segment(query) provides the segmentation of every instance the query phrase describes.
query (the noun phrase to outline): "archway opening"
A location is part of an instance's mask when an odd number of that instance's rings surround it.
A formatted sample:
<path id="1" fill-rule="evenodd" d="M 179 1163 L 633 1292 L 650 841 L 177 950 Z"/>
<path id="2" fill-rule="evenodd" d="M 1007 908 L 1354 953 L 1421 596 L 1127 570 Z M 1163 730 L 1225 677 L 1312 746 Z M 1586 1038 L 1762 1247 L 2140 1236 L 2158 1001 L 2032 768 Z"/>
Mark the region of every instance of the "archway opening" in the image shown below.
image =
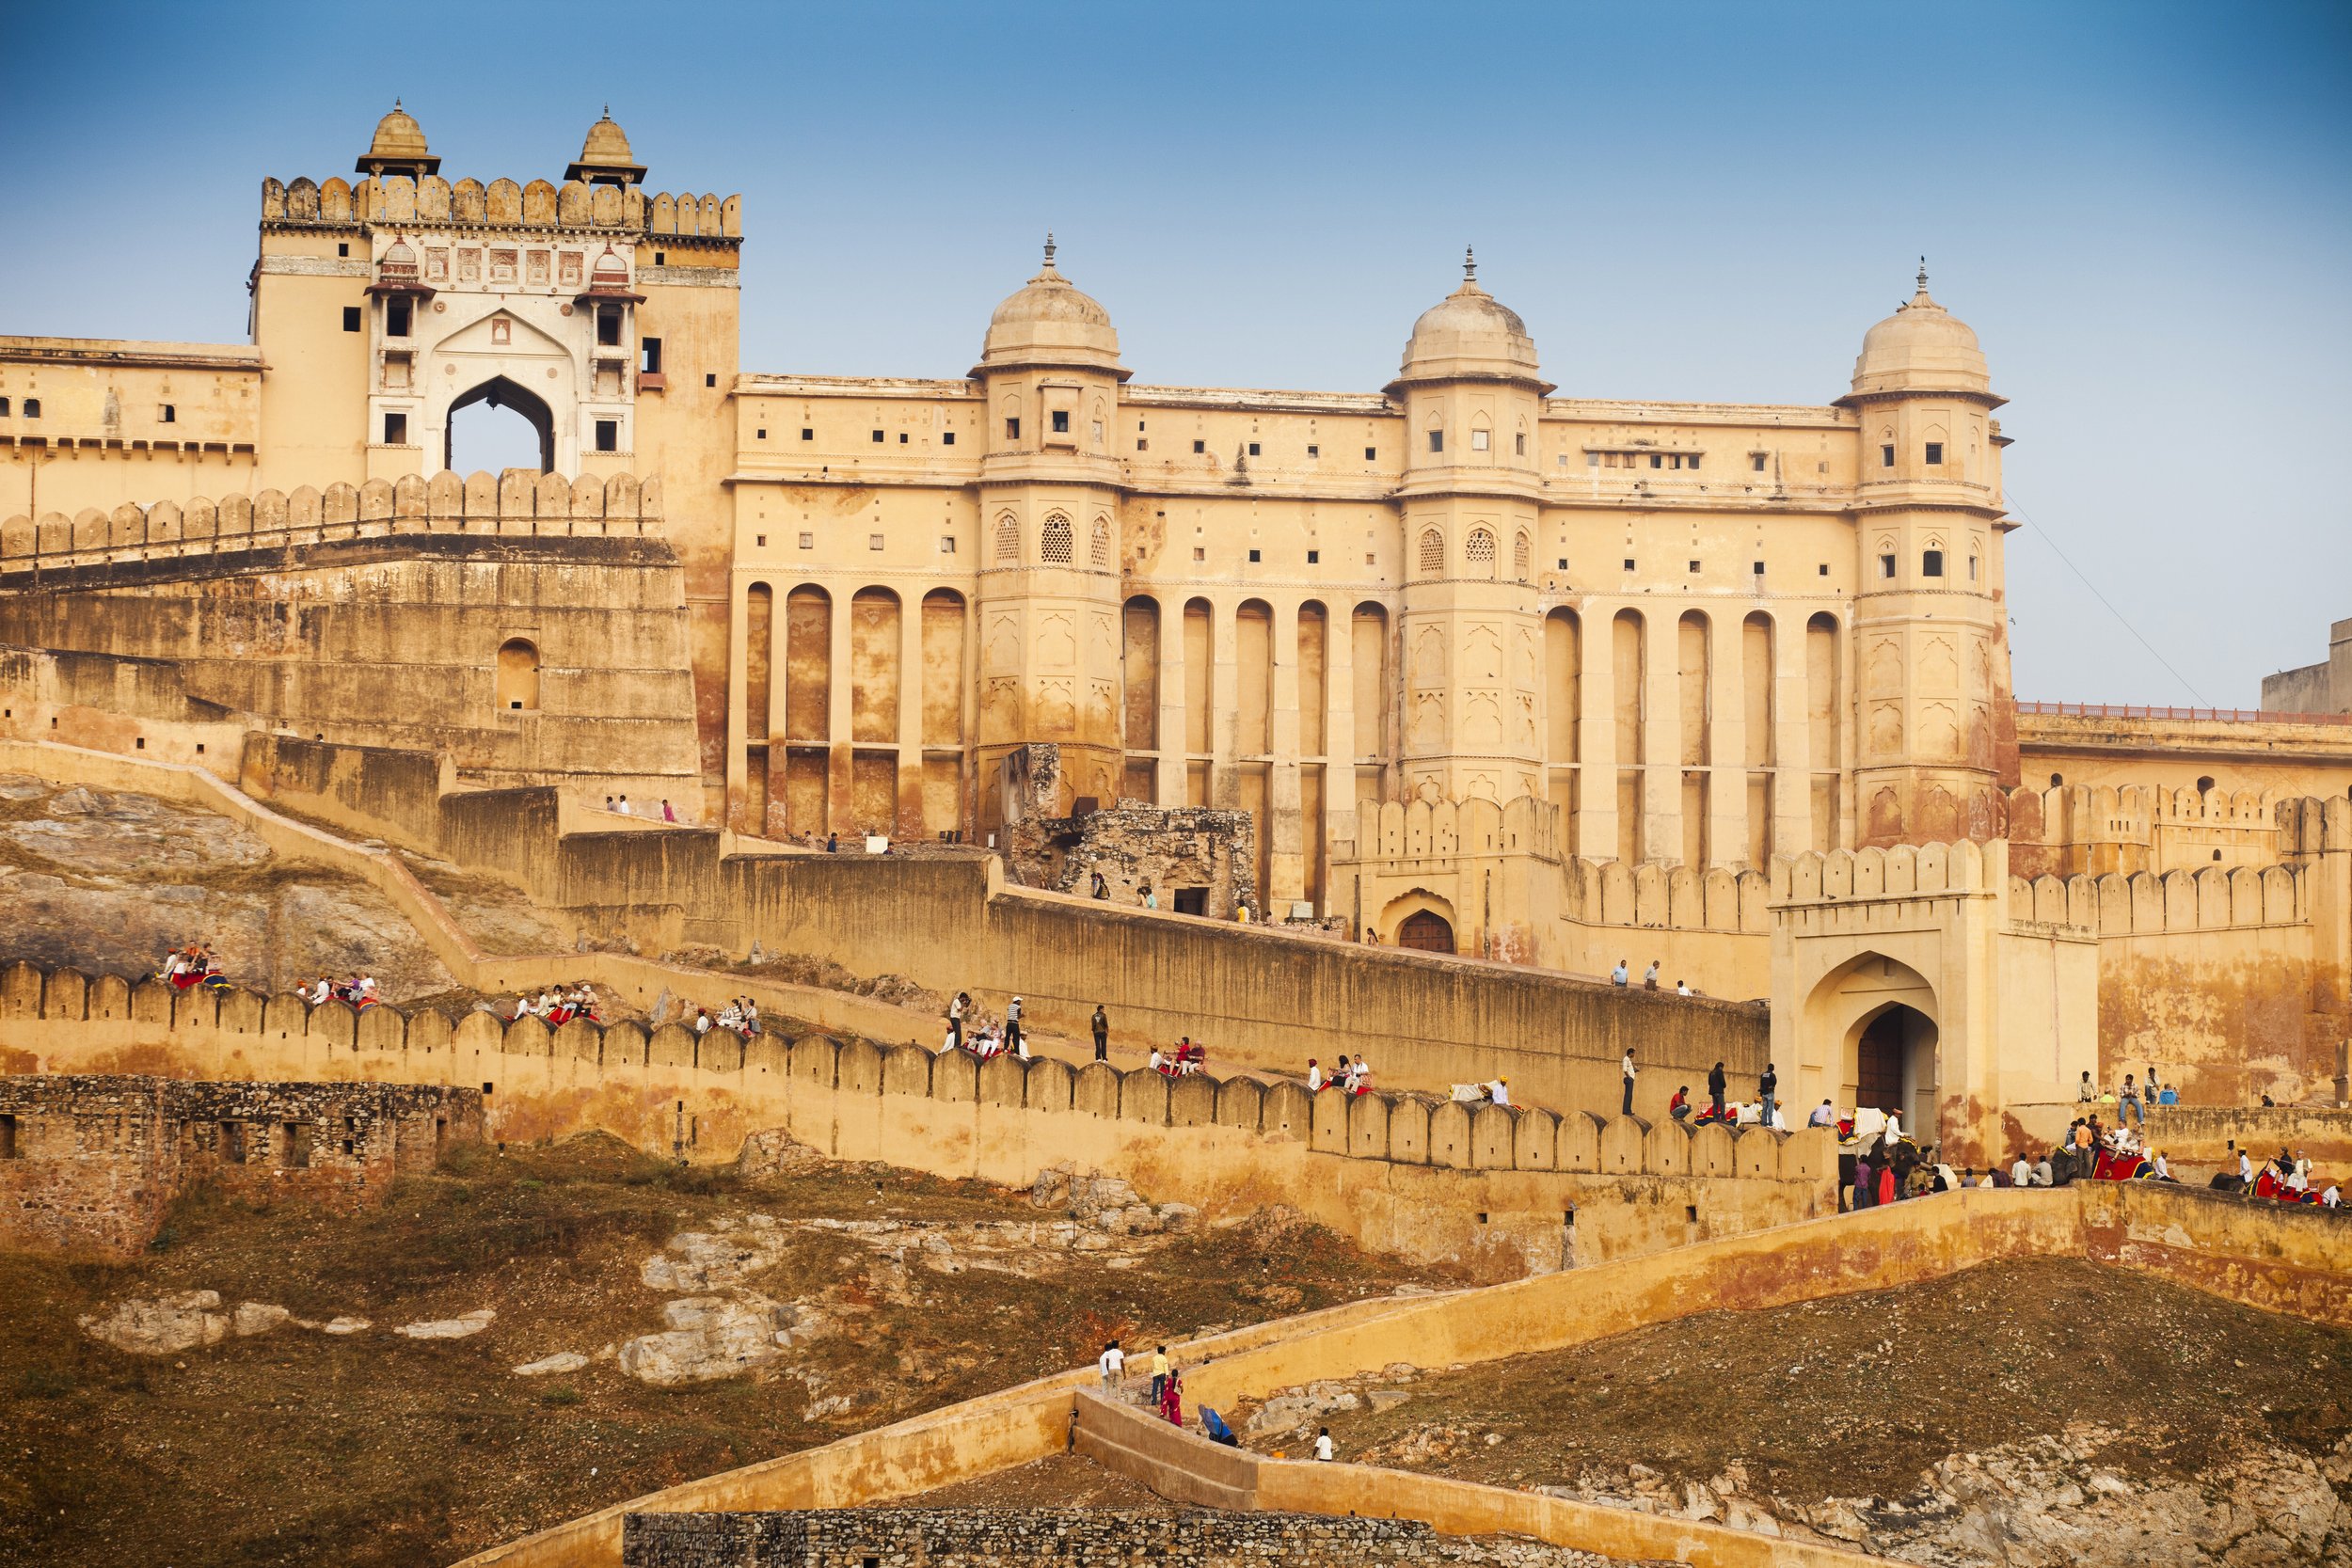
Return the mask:
<path id="1" fill-rule="evenodd" d="M 1451 954 L 1456 951 L 1453 928 L 1446 919 L 1433 911 L 1421 910 L 1406 917 L 1398 926 L 1396 942 L 1401 947 Z"/>
<path id="2" fill-rule="evenodd" d="M 496 688 L 498 705 L 501 711 L 535 711 L 539 705 L 539 654 L 534 645 L 527 640 L 514 639 L 502 644 L 498 655 Z"/>
<path id="3" fill-rule="evenodd" d="M 543 399 L 514 381 L 500 375 L 476 387 L 451 403 L 445 425 L 444 467 L 460 473 L 499 472 L 507 467 L 535 467 L 542 473 L 554 471 L 554 434 L 552 410 Z"/>
<path id="4" fill-rule="evenodd" d="M 1937 1028 L 1932 1019 L 1915 1007 L 1899 1002 L 1869 1017 L 1856 1038 L 1854 1061 L 1855 1105 L 1903 1115 L 1906 1127 L 1928 1127 L 1932 1107 L 1921 1101 L 1934 1090 Z"/>

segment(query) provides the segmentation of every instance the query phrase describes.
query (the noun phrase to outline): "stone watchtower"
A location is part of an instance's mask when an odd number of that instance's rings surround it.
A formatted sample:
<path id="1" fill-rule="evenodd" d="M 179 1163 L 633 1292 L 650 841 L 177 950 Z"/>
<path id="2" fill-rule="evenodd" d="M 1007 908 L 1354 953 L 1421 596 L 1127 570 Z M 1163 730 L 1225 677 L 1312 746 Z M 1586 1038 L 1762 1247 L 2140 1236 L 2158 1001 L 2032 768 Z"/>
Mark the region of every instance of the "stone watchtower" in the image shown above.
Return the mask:
<path id="1" fill-rule="evenodd" d="M 1536 349 L 1521 319 L 1477 285 L 1474 258 L 1466 255 L 1464 282 L 1415 323 L 1398 376 L 1384 390 L 1406 413 L 1407 462 L 1395 496 L 1403 525 L 1405 578 L 1399 620 L 1403 676 L 1399 791 L 1406 800 L 1511 800 L 1541 790 L 1542 631 L 1533 563 L 1540 491 L 1537 430 L 1543 397 L 1553 388 L 1539 377 Z"/>
<path id="2" fill-rule="evenodd" d="M 1122 776 L 1120 601 L 1116 531 L 1121 474 L 1112 448 L 1120 385 L 1132 373 L 1119 362 L 1118 338 L 1105 309 L 1057 271 L 1050 235 L 1041 271 L 994 310 L 973 379 L 980 384 L 986 415 L 977 502 L 983 546 L 977 587 L 980 683 L 977 764 L 983 826 L 1004 816 L 998 782 L 1007 756 L 1030 742 L 1058 745 L 1061 764 L 1054 811 L 1067 813 L 1074 797 L 1115 800 Z"/>
<path id="3" fill-rule="evenodd" d="M 1990 413 L 1999 405 L 1974 332 L 1929 295 L 1923 262 L 1914 298 L 1867 333 L 1849 396 L 1838 401 L 1858 415 L 1861 452 L 1853 512 L 1859 558 L 1852 633 L 1858 754 L 1853 781 L 1858 847 L 1990 838 L 1999 832 L 1999 759 L 2010 679 L 2001 587 L 2003 516 L 1999 452 L 2005 441 Z"/>

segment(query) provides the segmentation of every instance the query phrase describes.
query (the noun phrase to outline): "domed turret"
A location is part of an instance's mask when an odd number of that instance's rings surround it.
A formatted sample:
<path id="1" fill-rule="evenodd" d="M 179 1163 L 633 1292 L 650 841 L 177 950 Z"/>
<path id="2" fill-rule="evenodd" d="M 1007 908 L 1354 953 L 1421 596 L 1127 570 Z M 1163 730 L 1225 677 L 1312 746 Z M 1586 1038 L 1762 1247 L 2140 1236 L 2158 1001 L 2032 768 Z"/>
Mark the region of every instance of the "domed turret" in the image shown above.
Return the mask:
<path id="1" fill-rule="evenodd" d="M 440 159 L 431 154 L 419 122 L 405 111 L 397 98 L 394 108 L 379 120 L 370 147 L 354 166 L 357 173 L 374 176 L 398 175 L 418 178 L 437 172 Z"/>
<path id="2" fill-rule="evenodd" d="M 429 298 L 436 291 L 424 284 L 417 252 L 403 234 L 397 234 L 377 262 L 375 279 L 365 292 L 373 296 L 409 295 Z"/>
<path id="3" fill-rule="evenodd" d="M 1119 342 L 1107 311 L 1098 301 L 1073 286 L 1055 266 L 1056 245 L 1049 233 L 1044 248 L 1044 262 L 1041 272 L 994 309 L 985 339 L 979 371 L 989 371 L 1027 364 L 1051 364 L 1088 367 L 1113 372 L 1123 381 L 1129 372 L 1118 363 Z"/>
<path id="4" fill-rule="evenodd" d="M 580 157 L 566 168 L 565 180 L 621 185 L 643 182 L 646 167 L 635 164 L 628 136 L 611 117 L 608 103 L 600 119 L 588 130 Z"/>
<path id="5" fill-rule="evenodd" d="M 1894 392 L 1927 391 L 1991 393 L 1989 371 L 1974 332 L 1928 294 L 1926 266 L 1922 258 L 1915 297 L 1868 330 L 1854 370 L 1851 391 L 1858 396 Z"/>
<path id="6" fill-rule="evenodd" d="M 1464 281 L 1455 292 L 1422 314 L 1413 327 L 1394 387 L 1427 381 L 1464 379 L 1538 381 L 1537 350 L 1521 318 L 1491 296 L 1476 282 L 1474 252 L 1465 250 Z"/>

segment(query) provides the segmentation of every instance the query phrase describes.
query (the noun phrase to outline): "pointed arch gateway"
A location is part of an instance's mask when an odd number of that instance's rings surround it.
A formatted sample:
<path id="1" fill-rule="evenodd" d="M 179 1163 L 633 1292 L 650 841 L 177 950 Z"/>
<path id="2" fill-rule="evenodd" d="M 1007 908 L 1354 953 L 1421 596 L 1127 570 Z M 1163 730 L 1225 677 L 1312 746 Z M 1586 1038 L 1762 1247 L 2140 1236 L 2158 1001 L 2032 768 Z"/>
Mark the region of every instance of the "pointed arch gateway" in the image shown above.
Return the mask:
<path id="1" fill-rule="evenodd" d="M 1916 968 L 1881 951 L 1867 951 L 1845 961 L 1821 978 L 1802 1006 L 1809 1051 L 1825 1049 L 1833 1095 L 1838 1104 L 1900 1112 L 1907 1129 L 1934 1129 L 1940 1071 L 1940 1004 L 1931 983 Z"/>
<path id="2" fill-rule="evenodd" d="M 540 472 L 548 473 L 554 471 L 554 416 L 550 405 L 541 397 L 502 374 L 487 379 L 452 401 L 444 420 L 443 468 L 454 468 L 453 455 L 456 418 L 464 409 L 478 404 L 511 410 L 520 415 L 537 432 L 540 447 Z"/>

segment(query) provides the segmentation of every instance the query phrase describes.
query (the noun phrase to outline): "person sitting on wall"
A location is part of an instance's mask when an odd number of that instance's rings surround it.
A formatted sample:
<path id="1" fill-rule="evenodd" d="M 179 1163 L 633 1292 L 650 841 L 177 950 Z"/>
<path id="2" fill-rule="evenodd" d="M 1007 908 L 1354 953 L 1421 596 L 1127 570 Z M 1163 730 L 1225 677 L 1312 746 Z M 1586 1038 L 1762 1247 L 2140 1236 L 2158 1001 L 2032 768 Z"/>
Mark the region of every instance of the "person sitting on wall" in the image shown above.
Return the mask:
<path id="1" fill-rule="evenodd" d="M 746 1038 L 756 1037 L 763 1032 L 759 1012 L 755 1000 L 748 997 L 744 999 L 744 1015 L 743 1033 Z"/>
<path id="2" fill-rule="evenodd" d="M 1677 980 L 1676 984 L 1676 992 L 1678 996 L 1687 998 L 1694 994 L 1688 982 L 1683 980 Z"/>
<path id="3" fill-rule="evenodd" d="M 1326 1081 L 1318 1061 L 1311 1057 L 1307 1074 L 1307 1086 L 1310 1092 L 1319 1092 L 1325 1085 Z"/>
<path id="4" fill-rule="evenodd" d="M 1497 1105 L 1508 1107 L 1511 1103 L 1507 1078 L 1499 1077 L 1486 1085 L 1490 1102 Z"/>
<path id="5" fill-rule="evenodd" d="M 1835 1127 L 1837 1121 L 1831 1099 L 1826 1099 L 1809 1115 L 1807 1127 Z"/>
<path id="6" fill-rule="evenodd" d="M 1679 1086 L 1670 1101 L 1667 1113 L 1670 1118 L 1679 1121 L 1688 1117 L 1691 1114 L 1689 1100 L 1689 1086 L 1684 1085 Z"/>
<path id="7" fill-rule="evenodd" d="M 707 1009 L 698 1006 L 696 1018 L 692 1026 L 697 1037 L 707 1036 L 713 1026 L 713 1020 Z"/>
<path id="8" fill-rule="evenodd" d="M 1148 1066 L 1155 1072 L 1165 1072 L 1164 1056 L 1158 1047 L 1154 1046 L 1150 1053 Z"/>
<path id="9" fill-rule="evenodd" d="M 2164 1150 L 2158 1149 L 2153 1151 L 2152 1180 L 2169 1182 L 2175 1180 L 2169 1172 L 2169 1162 Z"/>
<path id="10" fill-rule="evenodd" d="M 1359 1096 L 1367 1093 L 1371 1090 L 1372 1072 L 1367 1060 L 1359 1054 L 1355 1060 L 1352 1084 L 1348 1092 Z"/>
<path id="11" fill-rule="evenodd" d="M 2010 1170 L 2010 1182 L 2015 1188 L 2026 1188 L 2035 1184 L 2035 1175 L 2033 1167 L 2025 1153 L 2021 1152 L 2016 1158 Z"/>
<path id="12" fill-rule="evenodd" d="M 1179 1053 L 1180 1070 L 1185 1075 L 1195 1075 L 1205 1069 L 1205 1046 L 1200 1042 L 1190 1041 L 1188 1039 Z"/>
<path id="13" fill-rule="evenodd" d="M 2179 1095 L 2176 1085 L 2167 1082 L 2163 1086 L 2158 1098 L 2158 1103 L 2165 1106 L 2173 1106 L 2179 1103 Z"/>
<path id="14" fill-rule="evenodd" d="M 2340 1209 L 2342 1202 L 2340 1186 L 2331 1180 L 2317 1200 L 2321 1206 L 2331 1211 Z"/>

